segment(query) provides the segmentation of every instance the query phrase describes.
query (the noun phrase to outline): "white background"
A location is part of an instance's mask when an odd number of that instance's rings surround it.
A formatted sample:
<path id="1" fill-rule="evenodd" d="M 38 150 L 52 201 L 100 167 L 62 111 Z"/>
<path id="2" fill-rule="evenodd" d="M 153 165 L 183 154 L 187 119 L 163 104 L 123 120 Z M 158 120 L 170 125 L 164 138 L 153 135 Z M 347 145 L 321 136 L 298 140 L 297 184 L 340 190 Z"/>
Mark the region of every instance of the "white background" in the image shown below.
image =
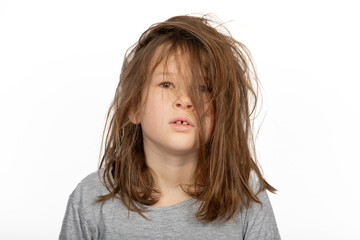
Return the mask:
<path id="1" fill-rule="evenodd" d="M 224 22 L 234 37 L 245 44 L 252 53 L 262 86 L 263 102 L 257 121 L 257 126 L 261 125 L 256 142 L 258 157 L 266 178 L 279 192 L 270 196 L 282 239 L 360 239 L 359 226 L 360 203 L 359 186 L 359 138 L 360 134 L 359 59 L 360 53 L 359 8 L 354 1 L 186 1 L 36 1 L 0 1 L 0 130 L 1 166 L 0 239 L 57 239 L 68 197 L 79 181 L 88 174 L 96 170 L 106 112 L 115 93 L 124 53 L 150 25 L 176 15 L 195 13 L 213 13 Z"/>

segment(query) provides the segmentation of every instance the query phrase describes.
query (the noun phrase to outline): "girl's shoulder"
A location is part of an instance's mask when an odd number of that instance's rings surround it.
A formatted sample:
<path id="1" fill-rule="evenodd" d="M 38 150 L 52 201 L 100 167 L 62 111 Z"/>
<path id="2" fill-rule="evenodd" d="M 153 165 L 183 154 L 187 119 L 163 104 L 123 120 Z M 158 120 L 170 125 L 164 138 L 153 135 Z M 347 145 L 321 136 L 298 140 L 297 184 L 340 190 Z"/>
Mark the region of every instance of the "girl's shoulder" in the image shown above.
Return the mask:
<path id="1" fill-rule="evenodd" d="M 101 169 L 91 173 L 81 180 L 71 194 L 70 193 L 69 200 L 71 201 L 75 204 L 82 207 L 83 208 L 85 208 L 90 205 L 96 200 L 97 196 L 102 195 L 109 193 L 108 191 L 101 181 L 104 173 L 104 169 Z"/>
<path id="2" fill-rule="evenodd" d="M 255 171 L 253 170 L 250 171 L 249 181 L 249 185 L 254 193 L 260 192 L 259 191 L 260 187 L 261 187 L 260 185 L 259 178 Z"/>

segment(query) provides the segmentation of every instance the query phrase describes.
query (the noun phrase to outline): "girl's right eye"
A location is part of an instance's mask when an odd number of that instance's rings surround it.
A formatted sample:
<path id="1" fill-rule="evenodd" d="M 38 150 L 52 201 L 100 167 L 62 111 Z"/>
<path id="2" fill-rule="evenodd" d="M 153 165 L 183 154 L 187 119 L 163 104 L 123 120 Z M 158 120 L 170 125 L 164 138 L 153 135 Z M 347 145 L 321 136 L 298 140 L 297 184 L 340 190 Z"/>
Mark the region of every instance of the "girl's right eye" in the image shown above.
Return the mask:
<path id="1" fill-rule="evenodd" d="M 173 85 L 169 82 L 164 82 L 160 84 L 161 87 L 166 88 L 171 88 L 172 86 Z"/>

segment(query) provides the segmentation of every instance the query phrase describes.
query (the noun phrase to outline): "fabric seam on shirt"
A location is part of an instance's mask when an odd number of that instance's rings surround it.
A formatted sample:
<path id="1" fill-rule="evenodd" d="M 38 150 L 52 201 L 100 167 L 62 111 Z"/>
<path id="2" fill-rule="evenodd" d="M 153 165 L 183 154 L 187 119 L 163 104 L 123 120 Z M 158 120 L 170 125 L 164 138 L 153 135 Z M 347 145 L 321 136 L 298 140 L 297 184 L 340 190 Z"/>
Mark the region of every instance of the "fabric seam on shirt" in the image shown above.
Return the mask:
<path id="1" fill-rule="evenodd" d="M 79 214 L 81 214 L 81 216 L 82 216 L 89 227 L 91 231 L 91 232 L 95 232 L 95 227 L 92 226 L 92 225 L 86 217 L 84 213 L 83 213 L 85 209 L 80 207 L 80 205 L 74 198 L 70 196 L 70 197 L 73 201 L 71 202 L 76 205 L 79 209 Z"/>

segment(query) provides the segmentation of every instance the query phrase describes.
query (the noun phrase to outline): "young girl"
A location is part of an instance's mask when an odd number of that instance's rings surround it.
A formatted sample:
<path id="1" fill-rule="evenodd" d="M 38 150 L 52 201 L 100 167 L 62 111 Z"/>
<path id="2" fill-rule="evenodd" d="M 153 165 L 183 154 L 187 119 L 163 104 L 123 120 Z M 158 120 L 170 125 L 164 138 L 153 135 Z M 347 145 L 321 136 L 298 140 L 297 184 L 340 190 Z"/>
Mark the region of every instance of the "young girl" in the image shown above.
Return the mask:
<path id="1" fill-rule="evenodd" d="M 220 32 L 208 17 L 178 16 L 161 23 L 152 25 L 126 55 L 115 96 L 107 116 L 106 122 L 111 119 L 105 141 L 105 149 L 98 170 L 82 180 L 70 195 L 59 239 L 268 239 L 280 239 L 273 211 L 266 191 L 277 191 L 262 176 L 256 161 L 250 122 L 250 116 L 255 108 L 257 98 L 251 80 L 257 81 L 251 58 L 245 46 L 235 40 L 225 31 Z M 250 113 L 250 96 L 255 97 L 255 105 Z"/>

